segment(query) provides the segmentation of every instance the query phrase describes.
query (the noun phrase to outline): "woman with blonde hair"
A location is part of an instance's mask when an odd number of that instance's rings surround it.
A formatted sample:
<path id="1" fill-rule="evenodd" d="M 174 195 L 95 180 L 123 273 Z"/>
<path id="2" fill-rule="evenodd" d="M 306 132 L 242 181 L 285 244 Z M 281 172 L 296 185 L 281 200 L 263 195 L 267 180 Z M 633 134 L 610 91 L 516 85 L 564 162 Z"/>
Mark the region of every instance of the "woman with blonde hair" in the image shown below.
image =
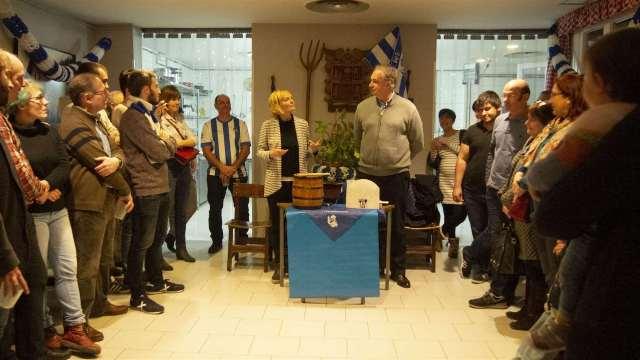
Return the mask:
<path id="1" fill-rule="evenodd" d="M 291 202 L 293 174 L 307 172 L 308 167 L 307 158 L 318 149 L 319 143 L 309 140 L 309 127 L 307 121 L 292 115 L 295 108 L 295 102 L 291 93 L 286 90 L 275 90 L 268 98 L 269 107 L 273 117 L 266 120 L 262 125 L 259 137 L 257 156 L 266 161 L 265 184 L 264 194 L 268 199 L 271 224 L 271 230 L 269 236 L 270 245 L 275 255 L 276 262 L 279 262 L 279 249 L 278 245 L 279 233 L 279 214 L 277 203 L 282 202 Z M 279 268 L 277 265 L 272 278 L 272 283 L 277 283 L 283 274 L 279 274 Z M 285 256 L 285 274 L 287 262 Z"/>

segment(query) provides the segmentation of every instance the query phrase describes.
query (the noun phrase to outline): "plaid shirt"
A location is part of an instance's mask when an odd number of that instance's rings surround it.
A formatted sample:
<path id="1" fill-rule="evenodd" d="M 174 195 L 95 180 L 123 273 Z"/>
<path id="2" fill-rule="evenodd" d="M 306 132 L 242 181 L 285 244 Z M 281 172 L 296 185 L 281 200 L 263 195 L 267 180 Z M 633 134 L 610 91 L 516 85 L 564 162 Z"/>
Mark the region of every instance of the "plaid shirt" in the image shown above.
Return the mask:
<path id="1" fill-rule="evenodd" d="M 27 203 L 31 203 L 44 192 L 44 187 L 36 176 L 21 147 L 19 139 L 16 136 L 10 123 L 4 115 L 5 114 L 0 113 L 0 138 L 5 142 L 12 162 L 13 162 L 19 182 Z"/>

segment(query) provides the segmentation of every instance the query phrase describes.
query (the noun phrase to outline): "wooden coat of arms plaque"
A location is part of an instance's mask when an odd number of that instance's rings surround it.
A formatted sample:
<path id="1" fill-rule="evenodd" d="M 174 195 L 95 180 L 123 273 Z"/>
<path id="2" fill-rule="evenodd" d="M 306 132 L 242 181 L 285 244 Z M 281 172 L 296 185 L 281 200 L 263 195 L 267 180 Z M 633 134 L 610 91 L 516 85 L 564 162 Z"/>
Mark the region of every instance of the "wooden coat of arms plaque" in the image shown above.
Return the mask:
<path id="1" fill-rule="evenodd" d="M 372 68 L 364 59 L 368 50 L 352 49 L 325 49 L 325 69 L 327 76 L 325 83 L 325 99 L 327 102 L 329 112 L 334 112 L 338 110 L 345 110 L 349 112 L 354 112 L 359 102 L 371 94 L 368 88 L 369 78 Z"/>

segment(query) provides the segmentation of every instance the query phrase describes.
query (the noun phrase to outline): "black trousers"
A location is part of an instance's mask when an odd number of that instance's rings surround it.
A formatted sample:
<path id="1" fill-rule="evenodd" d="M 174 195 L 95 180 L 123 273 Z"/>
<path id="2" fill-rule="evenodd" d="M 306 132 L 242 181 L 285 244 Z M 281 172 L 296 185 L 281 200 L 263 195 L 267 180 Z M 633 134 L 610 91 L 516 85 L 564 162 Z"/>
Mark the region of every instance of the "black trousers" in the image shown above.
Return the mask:
<path id="1" fill-rule="evenodd" d="M 455 228 L 463 222 L 467 215 L 466 209 L 464 205 L 448 204 L 442 204 L 444 215 L 444 223 L 442 228 L 443 233 L 449 238 L 456 238 Z"/>
<path id="2" fill-rule="evenodd" d="M 208 220 L 211 239 L 214 244 L 222 244 L 223 235 L 222 222 L 222 211 L 227 188 L 233 194 L 233 187 L 235 182 L 246 183 L 249 178 L 245 177 L 234 179 L 230 179 L 230 183 L 226 186 L 223 185 L 219 176 L 207 175 L 207 199 L 210 207 Z M 239 220 L 249 221 L 249 212 L 248 208 L 249 202 L 249 198 L 242 198 L 239 202 Z M 246 236 L 246 229 L 244 232 L 240 232 L 240 236 Z"/>
<path id="3" fill-rule="evenodd" d="M 46 283 L 46 271 L 37 245 L 30 247 L 29 261 L 25 263 L 20 264 L 20 269 L 29 286 L 30 294 L 21 296 L 12 310 L 14 318 L 14 322 L 9 319 L 5 326 L 0 344 L 0 360 L 11 355 L 10 346 L 15 342 L 17 359 L 45 359 L 44 348 L 43 313 L 43 299 Z M 2 309 L 3 313 L 10 311 Z"/>
<path id="4" fill-rule="evenodd" d="M 393 212 L 391 235 L 391 270 L 392 274 L 405 274 L 406 266 L 406 243 L 404 235 L 404 218 L 407 205 L 408 189 L 410 177 L 410 173 L 406 172 L 385 176 L 375 176 L 360 172 L 356 176 L 360 179 L 367 179 L 373 181 L 380 189 L 380 199 L 396 206 Z"/>
<path id="5" fill-rule="evenodd" d="M 169 198 L 168 193 L 134 198 L 135 204 L 133 215 L 133 223 L 132 240 L 128 255 L 127 282 L 131 289 L 132 299 L 144 293 L 143 267 L 148 281 L 155 285 L 163 284 L 164 280 L 161 267 L 162 259 L 162 247 L 167 231 L 169 204 Z"/>
<path id="6" fill-rule="evenodd" d="M 189 187 L 191 179 L 191 170 L 189 165 L 183 165 L 174 160 L 168 162 L 170 173 L 170 180 L 174 185 L 169 195 L 170 203 L 170 210 L 169 215 L 174 217 L 169 221 L 174 227 L 173 231 L 177 248 L 186 248 L 186 226 L 187 222 L 186 211 L 187 199 L 189 192 Z"/>
<path id="7" fill-rule="evenodd" d="M 279 265 L 279 250 L 280 218 L 280 212 L 277 203 L 292 202 L 292 181 L 283 181 L 280 189 L 267 197 L 268 202 L 271 225 L 269 237 L 269 241 L 272 252 L 275 257 L 275 263 Z M 285 255 L 285 268 L 288 263 L 286 255 L 287 244 L 286 237 L 286 230 L 285 233 L 284 241 Z"/>

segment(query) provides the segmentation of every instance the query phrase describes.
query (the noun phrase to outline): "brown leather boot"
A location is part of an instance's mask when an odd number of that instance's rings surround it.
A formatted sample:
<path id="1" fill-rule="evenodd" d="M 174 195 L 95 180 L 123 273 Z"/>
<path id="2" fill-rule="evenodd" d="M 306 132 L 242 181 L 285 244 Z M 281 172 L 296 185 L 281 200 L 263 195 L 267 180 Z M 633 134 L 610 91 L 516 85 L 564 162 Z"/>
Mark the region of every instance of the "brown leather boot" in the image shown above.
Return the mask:
<path id="1" fill-rule="evenodd" d="M 121 315 L 127 313 L 128 309 L 128 305 L 117 305 L 113 304 L 108 301 L 105 302 L 103 316 L 110 316 Z"/>
<path id="2" fill-rule="evenodd" d="M 104 336 L 103 333 L 90 326 L 89 324 L 85 323 L 84 326 L 84 330 L 87 335 L 91 340 L 95 342 L 99 342 L 104 340 Z"/>
<path id="3" fill-rule="evenodd" d="M 64 347 L 62 343 L 62 338 L 56 331 L 55 327 L 51 326 L 44 329 L 45 348 L 48 359 L 67 359 L 71 356 L 69 350 Z"/>
<path id="4" fill-rule="evenodd" d="M 62 340 L 62 344 L 70 349 L 75 352 L 85 355 L 96 355 L 100 354 L 101 350 L 100 346 L 91 340 L 85 331 L 83 324 L 78 324 L 78 325 L 67 327 L 65 327 L 65 331 Z"/>

